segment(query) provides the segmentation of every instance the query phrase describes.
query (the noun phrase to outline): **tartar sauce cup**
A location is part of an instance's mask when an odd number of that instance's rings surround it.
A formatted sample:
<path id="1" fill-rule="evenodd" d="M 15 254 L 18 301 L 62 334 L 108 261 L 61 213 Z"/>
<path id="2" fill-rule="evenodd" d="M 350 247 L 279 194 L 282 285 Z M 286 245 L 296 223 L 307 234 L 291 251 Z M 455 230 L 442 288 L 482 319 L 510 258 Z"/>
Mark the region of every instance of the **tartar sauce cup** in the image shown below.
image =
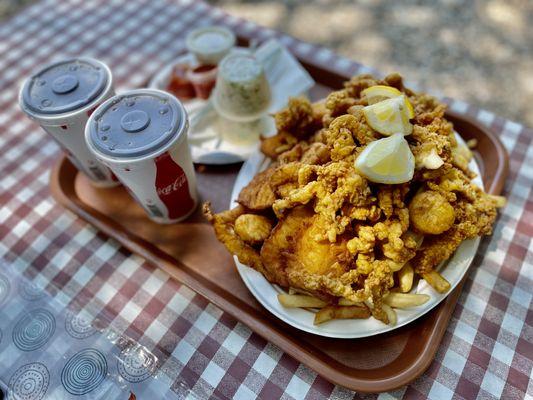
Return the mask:
<path id="1" fill-rule="evenodd" d="M 189 51 L 195 55 L 198 61 L 202 64 L 216 64 L 225 57 L 235 45 L 236 39 L 234 34 L 227 28 L 219 26 L 211 26 L 198 28 L 190 32 L 186 38 L 186 45 Z"/>
<path id="2" fill-rule="evenodd" d="M 270 104 L 271 96 L 270 87 L 263 68 L 253 55 L 244 53 L 237 53 L 226 56 L 219 65 L 217 79 L 213 101 L 214 106 L 219 114 L 228 119 L 236 121 L 251 121 L 259 118 L 267 111 Z"/>

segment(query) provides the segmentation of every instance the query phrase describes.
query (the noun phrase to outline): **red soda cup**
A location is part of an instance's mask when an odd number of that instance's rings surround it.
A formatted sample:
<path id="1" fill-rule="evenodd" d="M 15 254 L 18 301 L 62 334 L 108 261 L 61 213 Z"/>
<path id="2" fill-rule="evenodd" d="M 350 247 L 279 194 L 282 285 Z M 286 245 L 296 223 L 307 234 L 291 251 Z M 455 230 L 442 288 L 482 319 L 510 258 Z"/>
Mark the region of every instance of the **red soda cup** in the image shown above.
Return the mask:
<path id="1" fill-rule="evenodd" d="M 19 99 L 20 107 L 29 117 L 37 122 L 63 149 L 72 163 L 81 171 L 86 174 L 95 185 L 104 187 L 115 186 L 120 184 L 108 168 L 99 161 L 88 149 L 85 140 L 84 134 L 86 122 L 93 111 L 103 102 L 114 95 L 111 71 L 104 63 L 90 58 L 77 58 L 65 60 L 48 65 L 38 71 L 26 80 L 21 89 Z"/>
<path id="2" fill-rule="evenodd" d="M 197 203 L 196 182 L 193 163 L 187 141 L 188 119 L 186 112 L 180 101 L 168 93 L 152 89 L 137 89 L 113 97 L 101 105 L 91 116 L 86 126 L 85 135 L 87 145 L 96 158 L 109 167 L 131 194 L 145 210 L 151 219 L 159 223 L 174 223 L 186 218 L 195 210 Z"/>

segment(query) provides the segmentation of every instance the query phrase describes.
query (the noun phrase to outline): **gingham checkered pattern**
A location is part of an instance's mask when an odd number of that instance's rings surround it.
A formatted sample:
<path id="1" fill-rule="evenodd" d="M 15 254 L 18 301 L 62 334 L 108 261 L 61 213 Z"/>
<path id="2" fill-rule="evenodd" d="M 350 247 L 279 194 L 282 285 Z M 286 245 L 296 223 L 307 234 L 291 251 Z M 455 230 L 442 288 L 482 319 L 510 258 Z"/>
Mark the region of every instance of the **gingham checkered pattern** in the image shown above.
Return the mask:
<path id="1" fill-rule="evenodd" d="M 48 383 L 44 388 L 46 399 L 64 399 L 68 396 L 62 379 L 63 371 L 70 371 L 72 376 L 77 375 L 70 369 L 66 368 L 67 360 L 80 351 L 89 348 L 98 351 L 104 359 L 106 373 L 100 383 L 93 388 L 85 399 L 127 399 L 131 391 L 140 399 L 165 399 L 172 400 L 178 398 L 170 388 L 171 384 L 164 380 L 168 377 L 155 372 L 153 378 L 149 376 L 151 364 L 144 370 L 133 367 L 122 355 L 144 354 L 153 360 L 149 353 L 133 341 L 121 337 L 111 329 L 98 330 L 94 328 L 84 334 L 83 323 L 72 325 L 72 321 L 79 321 L 80 317 L 87 322 L 91 319 L 89 315 L 79 315 L 75 310 L 67 310 L 62 302 L 47 295 L 45 291 L 37 290 L 16 270 L 0 260 L 0 388 L 8 388 L 10 397 L 16 400 L 26 400 L 38 398 L 27 393 L 23 394 L 21 382 L 15 385 L 17 373 L 29 366 L 38 363 L 43 367 Z M 32 313 L 44 314 L 46 318 L 38 318 L 33 321 L 40 329 L 25 329 L 23 334 L 18 324 Z M 85 376 L 85 383 L 93 381 L 94 375 L 89 374 Z M 17 331 L 17 345 L 11 338 L 16 336 Z M 41 387 L 38 383 L 33 385 L 33 389 Z M 48 331 L 49 336 L 41 334 Z M 78 325 L 78 330 L 71 328 Z M 70 383 L 77 380 L 71 378 Z M 78 382 L 78 388 L 83 386 Z M 120 365 L 125 366 L 121 371 Z M 30 287 L 29 291 L 23 289 Z"/>
<path id="2" fill-rule="evenodd" d="M 147 347 L 162 361 L 162 370 L 171 378 L 173 391 L 184 396 L 246 399 L 251 398 L 425 398 L 438 399 L 457 398 L 510 399 L 533 398 L 531 378 L 533 351 L 533 313 L 531 309 L 533 272 L 533 197 L 531 193 L 533 170 L 533 132 L 520 125 L 460 102 L 449 100 L 452 110 L 473 116 L 496 130 L 510 153 L 510 172 L 505 191 L 509 203 L 500 216 L 493 236 L 483 240 L 470 275 L 434 362 L 426 373 L 409 386 L 388 394 L 362 396 L 330 383 L 282 352 L 186 287 L 181 286 L 137 256 L 133 255 L 54 202 L 47 187 L 50 168 L 60 154 L 59 149 L 42 130 L 23 115 L 17 106 L 17 93 L 20 82 L 30 71 L 57 56 L 82 54 L 97 57 L 111 66 L 119 90 L 140 85 L 157 69 L 177 55 L 184 47 L 184 34 L 196 25 L 225 24 L 238 32 L 252 34 L 259 39 L 277 37 L 295 53 L 314 56 L 318 62 L 345 73 L 368 72 L 372 70 L 333 54 L 330 50 L 301 42 L 228 15 L 201 2 L 81 1 L 62 2 L 51 0 L 34 5 L 0 26 L 0 239 L 0 254 L 64 303 L 78 301 L 93 312 Z"/>

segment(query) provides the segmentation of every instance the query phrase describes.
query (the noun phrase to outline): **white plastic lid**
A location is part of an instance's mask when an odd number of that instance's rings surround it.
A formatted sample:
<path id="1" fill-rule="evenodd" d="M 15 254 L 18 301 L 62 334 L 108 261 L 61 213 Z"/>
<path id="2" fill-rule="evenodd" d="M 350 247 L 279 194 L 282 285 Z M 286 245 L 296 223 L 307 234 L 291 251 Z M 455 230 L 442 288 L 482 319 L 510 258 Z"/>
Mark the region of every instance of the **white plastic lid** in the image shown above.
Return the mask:
<path id="1" fill-rule="evenodd" d="M 186 40 L 186 45 L 190 52 L 194 53 L 200 62 L 217 64 L 231 49 L 235 45 L 236 39 L 234 34 L 228 28 L 217 26 L 209 26 L 195 29 L 188 34 Z"/>

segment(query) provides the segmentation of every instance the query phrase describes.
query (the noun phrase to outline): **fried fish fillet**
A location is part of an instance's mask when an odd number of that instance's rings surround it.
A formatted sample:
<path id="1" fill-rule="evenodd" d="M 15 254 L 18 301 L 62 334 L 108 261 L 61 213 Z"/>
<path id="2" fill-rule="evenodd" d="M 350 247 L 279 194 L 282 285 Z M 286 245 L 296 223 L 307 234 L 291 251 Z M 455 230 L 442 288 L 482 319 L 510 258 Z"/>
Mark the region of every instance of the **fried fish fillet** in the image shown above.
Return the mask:
<path id="1" fill-rule="evenodd" d="M 264 210 L 270 208 L 276 199 L 276 196 L 270 185 L 270 179 L 272 175 L 276 170 L 276 166 L 270 166 L 270 167 L 256 175 L 252 180 L 239 194 L 237 202 L 248 209 L 253 210 Z"/>
<path id="2" fill-rule="evenodd" d="M 293 209 L 275 226 L 270 237 L 265 240 L 261 250 L 261 256 L 265 269 L 270 271 L 278 277 L 277 281 L 284 286 L 291 286 L 305 289 L 298 280 L 290 282 L 288 278 L 288 273 L 298 271 L 308 274 L 332 274 L 336 277 L 346 271 L 347 258 L 348 254 L 345 241 L 332 245 L 323 241 L 318 241 L 316 237 L 320 232 L 320 225 L 317 217 L 309 207 L 300 206 Z"/>

